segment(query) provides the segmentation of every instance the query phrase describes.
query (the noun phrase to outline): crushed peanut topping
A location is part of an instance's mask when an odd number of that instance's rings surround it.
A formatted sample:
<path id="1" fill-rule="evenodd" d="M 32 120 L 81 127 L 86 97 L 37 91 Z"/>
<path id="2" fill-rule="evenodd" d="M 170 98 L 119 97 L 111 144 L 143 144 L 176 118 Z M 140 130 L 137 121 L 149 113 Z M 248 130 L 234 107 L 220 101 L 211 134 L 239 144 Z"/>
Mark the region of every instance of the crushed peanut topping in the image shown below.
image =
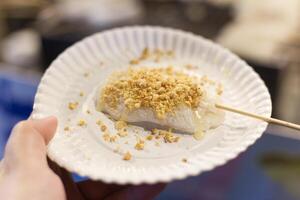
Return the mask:
<path id="1" fill-rule="evenodd" d="M 131 160 L 132 156 L 128 150 L 124 155 L 123 158 L 123 160 L 127 160 L 125 161 Z"/>
<path id="2" fill-rule="evenodd" d="M 152 109 L 158 118 L 161 119 L 165 118 L 168 113 L 173 113 L 178 106 L 184 105 L 195 109 L 199 104 L 203 93 L 198 84 L 195 78 L 181 72 L 175 70 L 171 67 L 166 68 L 131 68 L 123 73 L 116 74 L 106 86 L 101 93 L 101 103 L 104 103 L 112 108 L 116 108 L 123 100 L 128 111 L 131 111 L 142 107 Z"/>
<path id="3" fill-rule="evenodd" d="M 83 97 L 84 96 L 84 92 L 81 91 L 79 94 L 79 96 Z"/>
<path id="4" fill-rule="evenodd" d="M 145 60 L 146 59 L 150 56 L 150 52 L 148 48 L 144 48 L 144 50 L 143 50 L 141 55 L 139 59 L 141 60 Z"/>
<path id="5" fill-rule="evenodd" d="M 182 162 L 187 163 L 187 159 L 185 157 L 184 159 L 183 157 Z"/>
<path id="6" fill-rule="evenodd" d="M 119 130 L 123 129 L 127 127 L 127 123 L 124 121 L 123 121 L 119 120 L 121 121 L 116 121 L 115 126 L 116 129 Z"/>
<path id="7" fill-rule="evenodd" d="M 77 108 L 79 104 L 78 102 L 71 102 L 68 104 L 68 108 L 71 110 L 73 110 Z"/>
<path id="8" fill-rule="evenodd" d="M 90 110 L 86 110 L 87 115 L 88 114 L 91 114 L 91 111 Z"/>
<path id="9" fill-rule="evenodd" d="M 166 51 L 161 50 L 159 49 L 155 49 L 151 51 L 147 48 L 143 48 L 145 49 L 143 50 L 138 58 L 130 60 L 129 64 L 130 63 L 132 65 L 136 65 L 140 63 L 140 61 L 142 61 L 152 59 L 156 62 L 159 62 L 161 58 L 166 57 L 174 57 L 174 52 L 172 50 Z"/>
<path id="10" fill-rule="evenodd" d="M 64 129 L 64 131 L 69 131 L 70 129 L 70 127 L 66 126 Z"/>
<path id="11" fill-rule="evenodd" d="M 82 127 L 87 125 L 88 124 L 84 121 L 86 120 L 80 119 L 77 124 L 77 125 Z"/>
<path id="12" fill-rule="evenodd" d="M 101 131 L 103 131 L 103 132 L 107 130 L 107 127 L 105 125 L 101 125 Z"/>
<path id="13" fill-rule="evenodd" d="M 129 62 L 131 65 L 135 65 L 139 64 L 139 60 L 134 59 Z"/>
<path id="14" fill-rule="evenodd" d="M 155 136 L 155 139 L 160 139 L 162 137 L 165 143 L 174 143 L 178 142 L 180 138 L 179 136 L 175 136 L 171 129 L 167 131 L 165 130 L 153 129 L 151 134 L 153 134 L 148 136 Z"/>
<path id="15" fill-rule="evenodd" d="M 149 135 L 145 138 L 150 141 L 153 139 L 153 135 Z"/>
<path id="16" fill-rule="evenodd" d="M 135 149 L 139 150 L 143 150 L 145 145 L 145 142 L 143 140 L 140 140 L 136 143 L 135 148 Z"/>
<path id="17" fill-rule="evenodd" d="M 110 136 L 110 137 L 109 141 L 112 142 L 116 142 L 117 138 L 117 135 L 113 135 L 115 136 Z"/>
<path id="18" fill-rule="evenodd" d="M 104 140 L 108 142 L 109 140 L 110 142 L 110 137 L 109 133 L 104 133 L 102 136 Z"/>

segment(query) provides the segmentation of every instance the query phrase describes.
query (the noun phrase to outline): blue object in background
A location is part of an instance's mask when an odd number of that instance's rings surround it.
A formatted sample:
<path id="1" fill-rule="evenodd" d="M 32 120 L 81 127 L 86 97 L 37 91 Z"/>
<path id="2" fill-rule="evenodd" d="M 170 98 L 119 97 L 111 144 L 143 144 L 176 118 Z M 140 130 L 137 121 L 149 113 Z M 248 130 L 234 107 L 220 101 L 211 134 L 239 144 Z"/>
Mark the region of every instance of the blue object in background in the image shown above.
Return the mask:
<path id="1" fill-rule="evenodd" d="M 21 120 L 27 119 L 32 111 L 32 107 L 37 87 L 39 80 L 38 78 L 33 79 L 32 77 L 28 78 L 15 75 L 16 74 L 4 73 L 0 73 L 0 89 L 1 93 L 0 98 L 0 159 L 3 155 L 3 150 L 7 139 L 14 124 Z"/>

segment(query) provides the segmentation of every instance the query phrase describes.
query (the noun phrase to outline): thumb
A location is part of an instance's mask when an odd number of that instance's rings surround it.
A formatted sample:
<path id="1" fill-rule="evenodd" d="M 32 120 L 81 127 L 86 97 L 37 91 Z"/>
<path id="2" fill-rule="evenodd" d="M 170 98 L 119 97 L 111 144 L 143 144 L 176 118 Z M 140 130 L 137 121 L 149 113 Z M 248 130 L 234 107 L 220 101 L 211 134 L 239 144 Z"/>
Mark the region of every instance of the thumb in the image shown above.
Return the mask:
<path id="1" fill-rule="evenodd" d="M 50 140 L 53 136 L 56 130 L 57 122 L 56 118 L 52 117 L 49 117 L 44 119 L 38 120 L 29 120 L 23 121 L 17 124 L 14 128 L 5 149 L 4 162 L 5 166 L 9 169 L 13 169 L 17 168 L 24 169 L 34 169 L 46 166 L 47 165 L 46 152 L 46 145 Z"/>
<path id="2" fill-rule="evenodd" d="M 53 137 L 55 133 L 57 126 L 57 119 L 54 117 L 48 117 L 43 119 L 37 120 L 32 120 L 33 126 L 36 130 L 36 131 L 40 133 L 44 140 L 47 145 L 49 142 Z"/>

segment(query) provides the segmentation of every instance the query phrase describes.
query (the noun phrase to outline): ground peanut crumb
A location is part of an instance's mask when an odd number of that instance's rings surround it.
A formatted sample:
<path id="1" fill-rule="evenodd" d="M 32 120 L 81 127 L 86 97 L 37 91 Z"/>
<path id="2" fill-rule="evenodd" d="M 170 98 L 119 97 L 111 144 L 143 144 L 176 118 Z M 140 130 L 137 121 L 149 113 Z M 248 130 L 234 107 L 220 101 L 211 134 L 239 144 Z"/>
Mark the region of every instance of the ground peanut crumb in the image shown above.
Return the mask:
<path id="1" fill-rule="evenodd" d="M 150 141 L 153 139 L 153 136 L 151 135 L 149 135 L 145 138 Z"/>
<path id="2" fill-rule="evenodd" d="M 159 134 L 159 130 L 157 129 L 153 129 L 151 132 L 152 136 L 153 135 Z"/>
<path id="3" fill-rule="evenodd" d="M 129 62 L 131 65 L 135 65 L 139 64 L 139 60 L 134 59 Z"/>
<path id="4" fill-rule="evenodd" d="M 87 114 L 91 114 L 91 111 L 89 110 L 86 111 Z"/>
<path id="5" fill-rule="evenodd" d="M 174 56 L 174 52 L 171 50 L 167 51 L 163 51 L 159 49 L 155 49 L 152 51 L 150 51 L 147 47 L 145 48 L 144 48 L 139 57 L 135 59 L 130 60 L 130 62 L 128 62 L 132 65 L 136 65 L 140 63 L 140 62 L 145 60 L 154 59 L 155 62 L 159 62 L 161 58 L 166 57 L 172 57 Z"/>
<path id="6" fill-rule="evenodd" d="M 107 127 L 105 125 L 101 125 L 101 131 L 103 131 L 103 132 L 107 130 Z"/>
<path id="7" fill-rule="evenodd" d="M 97 120 L 96 124 L 100 126 L 101 124 L 102 126 L 102 121 L 101 120 Z"/>
<path id="8" fill-rule="evenodd" d="M 110 135 L 108 133 L 104 133 L 102 136 L 105 141 L 110 141 Z"/>
<path id="9" fill-rule="evenodd" d="M 64 129 L 64 131 L 69 131 L 70 129 L 67 125 Z"/>
<path id="10" fill-rule="evenodd" d="M 125 141 L 124 144 L 129 144 L 129 142 L 127 141 Z"/>
<path id="11" fill-rule="evenodd" d="M 127 127 L 127 123 L 125 121 L 119 120 L 121 121 L 116 121 L 115 126 L 116 129 L 119 130 L 123 129 L 123 128 Z"/>
<path id="12" fill-rule="evenodd" d="M 71 102 L 68 104 L 68 108 L 71 110 L 73 110 L 77 108 L 79 104 L 78 102 Z"/>
<path id="13" fill-rule="evenodd" d="M 83 97 L 84 96 L 84 92 L 81 91 L 79 94 L 79 96 Z"/>
<path id="14" fill-rule="evenodd" d="M 145 142 L 143 140 L 140 140 L 136 143 L 135 148 L 135 149 L 139 150 L 143 150 L 145 145 Z"/>
<path id="15" fill-rule="evenodd" d="M 127 160 L 125 161 L 131 160 L 132 156 L 128 150 L 124 155 L 123 158 L 123 160 Z"/>
<path id="16" fill-rule="evenodd" d="M 77 124 L 77 125 L 82 127 L 87 125 L 85 121 L 86 120 L 80 119 Z"/>
<path id="17" fill-rule="evenodd" d="M 151 133 L 150 137 L 151 136 L 155 137 L 155 139 L 160 139 L 161 137 L 163 138 L 165 143 L 174 143 L 179 141 L 180 137 L 178 136 L 176 137 L 170 128 L 167 132 L 166 130 L 153 129 L 151 132 Z"/>
<path id="18" fill-rule="evenodd" d="M 111 136 L 109 140 L 111 142 L 116 142 L 117 138 L 117 136 L 115 135 L 113 136 Z"/>
<path id="19" fill-rule="evenodd" d="M 185 157 L 184 159 L 183 157 L 182 162 L 187 163 L 187 159 Z"/>
<path id="20" fill-rule="evenodd" d="M 144 48 L 144 50 L 143 50 L 141 55 L 139 59 L 139 60 L 143 60 L 147 59 L 150 55 L 149 49 L 148 48 Z"/>

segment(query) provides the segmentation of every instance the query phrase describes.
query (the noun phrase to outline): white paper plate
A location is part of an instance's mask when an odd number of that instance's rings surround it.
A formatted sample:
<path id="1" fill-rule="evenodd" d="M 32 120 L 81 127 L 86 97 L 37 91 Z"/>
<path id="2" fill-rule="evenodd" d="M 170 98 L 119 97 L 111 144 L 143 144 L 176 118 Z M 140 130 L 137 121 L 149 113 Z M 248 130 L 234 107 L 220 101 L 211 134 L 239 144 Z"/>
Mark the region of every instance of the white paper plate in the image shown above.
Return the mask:
<path id="1" fill-rule="evenodd" d="M 159 65 L 172 64 L 178 66 L 183 66 L 188 63 L 198 66 L 192 73 L 206 74 L 214 79 L 221 81 L 225 87 L 223 98 L 226 104 L 269 117 L 271 113 L 271 102 L 267 88 L 257 74 L 243 61 L 227 50 L 199 36 L 178 30 L 158 27 L 136 27 L 118 28 L 93 35 L 74 45 L 61 54 L 51 65 L 45 74 L 39 86 L 35 101 L 33 118 L 40 118 L 51 115 L 57 116 L 59 120 L 59 126 L 55 136 L 49 145 L 48 150 L 49 157 L 63 167 L 71 171 L 95 180 L 100 180 L 107 183 L 132 184 L 167 182 L 177 179 L 181 179 L 210 170 L 225 163 L 235 157 L 258 139 L 266 128 L 266 123 L 258 121 L 232 113 L 227 112 L 224 124 L 216 129 L 209 131 L 203 140 L 197 142 L 190 136 L 183 136 L 179 143 L 162 144 L 158 147 L 153 143 L 149 142 L 143 151 L 134 150 L 134 136 L 118 141 L 122 152 L 129 150 L 133 156 L 131 161 L 123 161 L 121 155 L 113 152 L 117 145 L 104 142 L 99 130 L 94 121 L 99 118 L 107 124 L 110 131 L 115 132 L 113 123 L 101 113 L 95 111 L 93 107 L 93 93 L 112 71 L 127 67 L 130 60 L 137 57 L 146 46 L 150 49 L 174 50 L 175 58 L 167 58 L 162 60 Z M 77 101 L 81 104 L 76 110 L 70 111 L 67 106 L 70 101 Z M 89 125 L 85 128 L 76 126 L 78 119 L 85 119 Z M 65 133 L 64 126 L 71 126 L 71 131 Z M 158 65 L 148 60 L 144 65 Z M 84 91 L 84 97 L 79 96 L 80 91 Z M 93 114 L 86 114 L 88 108 Z M 182 162 L 183 157 L 187 159 L 187 163 Z M 87 78 L 83 75 L 88 72 Z M 129 144 L 124 144 L 127 140 Z"/>

